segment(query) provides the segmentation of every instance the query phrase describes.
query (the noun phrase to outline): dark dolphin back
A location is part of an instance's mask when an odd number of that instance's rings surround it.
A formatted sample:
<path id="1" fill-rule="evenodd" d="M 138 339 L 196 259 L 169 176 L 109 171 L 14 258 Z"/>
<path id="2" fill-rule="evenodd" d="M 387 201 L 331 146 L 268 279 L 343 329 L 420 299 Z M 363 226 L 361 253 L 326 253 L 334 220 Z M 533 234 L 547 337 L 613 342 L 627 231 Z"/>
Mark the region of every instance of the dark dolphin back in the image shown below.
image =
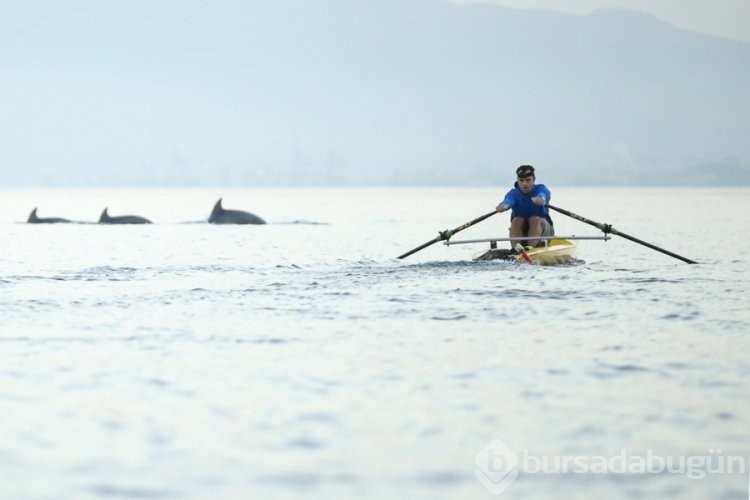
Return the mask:
<path id="1" fill-rule="evenodd" d="M 113 217 L 108 214 L 108 208 L 105 208 L 102 213 L 100 217 L 99 223 L 106 224 L 148 224 L 152 222 L 144 217 L 134 215 L 130 215 L 118 216 Z"/>
<path id="2" fill-rule="evenodd" d="M 66 223 L 70 222 L 68 219 L 56 217 L 44 218 L 39 218 L 37 215 L 37 206 L 31 212 L 28 218 L 27 223 Z"/>
<path id="3" fill-rule="evenodd" d="M 216 223 L 235 224 L 256 224 L 258 225 L 267 223 L 261 217 L 249 212 L 238 210 L 225 210 L 219 219 Z"/>
<path id="4" fill-rule="evenodd" d="M 210 223 L 219 224 L 254 224 L 258 225 L 267 223 L 262 218 L 252 213 L 240 210 L 227 210 L 222 207 L 222 199 L 220 198 L 216 203 L 208 220 Z"/>

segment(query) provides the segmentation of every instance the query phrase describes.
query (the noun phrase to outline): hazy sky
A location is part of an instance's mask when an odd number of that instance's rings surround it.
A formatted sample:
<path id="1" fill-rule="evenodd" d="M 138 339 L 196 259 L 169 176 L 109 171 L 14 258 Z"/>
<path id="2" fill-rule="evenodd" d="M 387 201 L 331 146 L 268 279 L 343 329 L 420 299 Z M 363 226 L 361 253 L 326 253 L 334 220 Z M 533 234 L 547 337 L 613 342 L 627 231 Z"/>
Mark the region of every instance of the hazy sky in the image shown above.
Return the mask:
<path id="1" fill-rule="evenodd" d="M 548 183 L 631 184 L 652 182 L 654 165 L 682 183 L 750 182 L 750 143 L 747 138 L 750 103 L 750 43 L 674 28 L 686 16 L 706 22 L 726 14 L 726 25 L 750 19 L 750 0 L 603 0 L 599 1 L 421 0 L 134 0 L 130 2 L 78 0 L 0 0 L 0 186 L 187 186 L 488 184 L 504 181 L 513 164 L 544 166 Z M 499 4 L 465 5 L 450 2 L 486 1 Z M 600 6 L 622 8 L 584 15 Z M 682 18 L 664 15 L 670 5 Z M 656 15 L 625 9 L 640 6 Z"/>
<path id="2" fill-rule="evenodd" d="M 645 11 L 678 27 L 697 32 L 745 41 L 750 41 L 750 0 L 452 0 L 457 3 L 470 3 L 481 2 L 492 3 L 519 8 L 541 8 L 579 14 L 586 14 L 601 8 L 619 8 Z"/>

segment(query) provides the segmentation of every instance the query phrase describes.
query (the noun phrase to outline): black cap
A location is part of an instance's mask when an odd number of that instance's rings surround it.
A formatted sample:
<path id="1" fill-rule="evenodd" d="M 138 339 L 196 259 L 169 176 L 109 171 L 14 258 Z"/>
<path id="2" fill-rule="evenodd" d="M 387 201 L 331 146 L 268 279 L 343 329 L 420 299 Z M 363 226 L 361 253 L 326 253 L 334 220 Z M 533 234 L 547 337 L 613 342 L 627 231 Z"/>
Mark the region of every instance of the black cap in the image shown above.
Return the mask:
<path id="1" fill-rule="evenodd" d="M 533 176 L 535 171 L 533 166 L 529 165 L 522 165 L 517 168 L 516 173 L 518 178 L 524 178 L 528 177 Z"/>

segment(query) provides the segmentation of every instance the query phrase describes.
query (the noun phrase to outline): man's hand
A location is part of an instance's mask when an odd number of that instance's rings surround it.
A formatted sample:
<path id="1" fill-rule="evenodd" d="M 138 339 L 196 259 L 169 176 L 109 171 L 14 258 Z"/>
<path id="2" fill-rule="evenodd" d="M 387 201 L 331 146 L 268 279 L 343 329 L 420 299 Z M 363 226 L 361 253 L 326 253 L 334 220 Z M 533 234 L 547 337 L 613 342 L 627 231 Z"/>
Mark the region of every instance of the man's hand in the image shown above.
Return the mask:
<path id="1" fill-rule="evenodd" d="M 544 205 L 546 201 L 544 197 L 542 196 L 539 196 L 532 198 L 532 202 L 536 205 L 538 206 L 542 206 Z"/>

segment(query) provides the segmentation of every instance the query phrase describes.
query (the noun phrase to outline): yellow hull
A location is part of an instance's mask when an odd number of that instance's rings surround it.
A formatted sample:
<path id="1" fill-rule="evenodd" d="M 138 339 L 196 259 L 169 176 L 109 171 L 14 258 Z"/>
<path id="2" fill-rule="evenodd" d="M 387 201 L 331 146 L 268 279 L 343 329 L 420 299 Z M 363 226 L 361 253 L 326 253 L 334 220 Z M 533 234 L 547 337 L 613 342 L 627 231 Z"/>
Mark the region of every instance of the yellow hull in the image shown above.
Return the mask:
<path id="1" fill-rule="evenodd" d="M 574 259 L 577 245 L 576 241 L 561 239 L 551 239 L 546 247 L 538 247 L 525 251 L 535 264 L 544 265 L 554 265 L 571 263 Z M 525 262 L 522 255 L 517 255 L 516 260 L 521 262 Z"/>
<path id="2" fill-rule="evenodd" d="M 572 240 L 560 239 L 551 239 L 546 247 L 538 247 L 526 251 L 534 264 L 545 265 L 554 265 L 571 263 L 574 259 L 577 243 Z M 473 255 L 472 260 L 483 260 L 506 259 L 516 260 L 525 263 L 523 256 L 510 251 L 510 249 L 500 249 L 499 248 L 481 251 Z"/>

